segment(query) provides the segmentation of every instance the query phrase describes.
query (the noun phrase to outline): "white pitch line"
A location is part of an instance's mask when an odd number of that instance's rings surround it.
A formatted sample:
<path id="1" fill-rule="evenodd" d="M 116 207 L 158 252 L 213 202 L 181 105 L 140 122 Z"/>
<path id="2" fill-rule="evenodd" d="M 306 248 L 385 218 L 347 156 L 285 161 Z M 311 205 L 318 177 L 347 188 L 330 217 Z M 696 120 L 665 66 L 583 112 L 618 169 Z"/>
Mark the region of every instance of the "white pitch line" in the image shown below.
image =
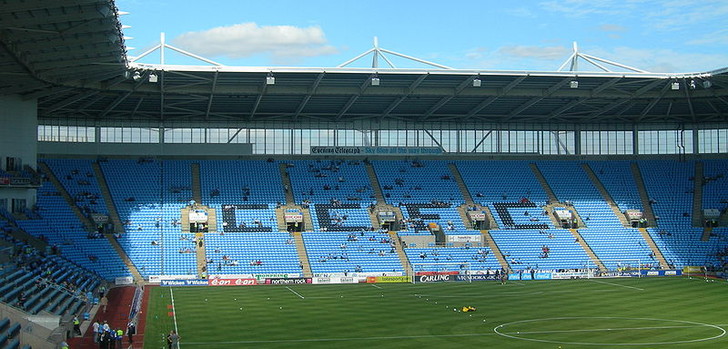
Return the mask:
<path id="1" fill-rule="evenodd" d="M 521 334 L 521 335 L 528 334 L 544 334 L 567 333 L 592 332 L 624 331 L 637 330 L 669 329 L 680 328 L 685 328 L 706 327 L 702 325 L 682 325 L 680 326 L 660 326 L 640 327 L 618 328 L 606 328 L 584 329 L 561 330 L 539 331 L 534 331 L 508 332 L 503 334 L 510 334 L 508 335 Z"/>
<path id="2" fill-rule="evenodd" d="M 201 345 L 208 346 L 216 344 L 259 344 L 282 343 L 296 343 L 319 342 L 355 341 L 372 340 L 387 340 L 410 339 L 433 338 L 445 338 L 468 337 L 476 337 L 496 335 L 494 332 L 488 332 L 484 333 L 458 334 L 429 335 L 395 336 L 356 337 L 332 338 L 293 339 L 273 340 L 261 340 L 239 341 L 209 342 L 186 342 L 186 345 Z"/>
<path id="3" fill-rule="evenodd" d="M 625 285 L 603 281 L 591 279 L 588 280 L 590 281 L 598 283 L 605 284 L 627 288 L 643 291 L 644 291 L 644 289 L 636 287 Z"/>
<path id="4" fill-rule="evenodd" d="M 306 298 L 299 293 L 291 289 L 290 287 L 286 286 L 286 290 L 287 289 L 299 297 L 299 298 L 304 299 Z"/>
<path id="5" fill-rule="evenodd" d="M 170 288 L 170 293 L 172 309 L 173 318 L 174 320 L 175 332 L 179 335 L 177 320 L 176 313 L 176 308 L 174 300 L 173 290 L 174 289 Z M 181 346 L 181 345 L 178 341 L 178 348 L 182 347 Z"/>
<path id="6" fill-rule="evenodd" d="M 382 289 L 383 288 L 379 286 L 374 284 L 371 284 L 372 286 L 378 288 L 378 289 Z"/>

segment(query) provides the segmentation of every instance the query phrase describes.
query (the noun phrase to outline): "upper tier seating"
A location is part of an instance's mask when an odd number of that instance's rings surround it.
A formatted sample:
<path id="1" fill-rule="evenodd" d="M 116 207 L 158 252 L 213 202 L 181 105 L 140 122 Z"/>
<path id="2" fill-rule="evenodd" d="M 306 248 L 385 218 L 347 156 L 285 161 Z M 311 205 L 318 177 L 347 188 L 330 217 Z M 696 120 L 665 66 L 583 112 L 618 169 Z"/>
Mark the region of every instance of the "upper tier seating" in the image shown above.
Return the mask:
<path id="1" fill-rule="evenodd" d="M 277 162 L 258 160 L 205 160 L 201 161 L 193 161 L 200 164 L 202 204 L 213 206 L 229 204 L 268 204 L 285 203 L 285 196 L 282 182 Z"/>
<path id="2" fill-rule="evenodd" d="M 592 161 L 588 163 L 593 171 L 619 208 L 621 212 L 632 209 L 642 211 L 643 209 L 636 183 L 631 171 L 631 162 L 627 161 Z"/>
<path id="3" fill-rule="evenodd" d="M 548 197 L 532 172 L 528 162 L 519 160 L 504 160 L 482 161 L 466 160 L 468 161 L 458 161 L 456 164 L 467 187 L 474 201 L 483 205 L 488 205 L 495 202 L 519 202 L 522 198 L 526 198 L 538 205 L 545 203 Z"/>
<path id="4" fill-rule="evenodd" d="M 429 203 L 433 201 L 447 202 L 456 206 L 465 203 L 446 161 L 440 161 L 425 160 L 415 161 L 389 160 L 377 160 L 372 162 L 376 171 L 377 177 L 386 201 L 390 204 L 407 203 Z M 363 177 L 367 173 L 362 173 Z"/>
<path id="5" fill-rule="evenodd" d="M 364 206 L 374 201 L 373 192 L 364 165 L 361 161 L 325 160 L 295 160 L 285 162 L 291 181 L 293 193 L 297 204 L 301 204 L 305 201 L 312 203 L 330 203 L 337 201 L 344 203 L 355 203 Z"/>
<path id="6" fill-rule="evenodd" d="M 81 209 L 84 214 L 98 213 L 108 215 L 108 210 L 103 199 L 100 188 L 92 167 L 92 160 L 86 159 L 45 159 L 42 161 L 47 164 L 54 174 L 63 185 L 65 189 L 75 201 L 77 206 Z"/>

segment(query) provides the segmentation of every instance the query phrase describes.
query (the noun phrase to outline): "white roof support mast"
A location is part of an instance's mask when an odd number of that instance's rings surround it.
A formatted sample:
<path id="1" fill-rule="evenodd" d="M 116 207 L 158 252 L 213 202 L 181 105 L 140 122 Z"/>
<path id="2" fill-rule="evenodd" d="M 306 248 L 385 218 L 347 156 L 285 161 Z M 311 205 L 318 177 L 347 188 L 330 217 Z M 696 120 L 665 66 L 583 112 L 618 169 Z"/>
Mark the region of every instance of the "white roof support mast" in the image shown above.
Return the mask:
<path id="1" fill-rule="evenodd" d="M 373 37 L 373 48 L 370 49 L 343 63 L 337 66 L 339 68 L 348 66 L 350 64 L 364 57 L 369 54 L 372 54 L 372 68 L 379 68 L 379 58 L 381 57 L 387 64 L 391 68 L 397 68 L 384 53 L 403 58 L 412 61 L 431 66 L 442 69 L 453 69 L 453 68 L 443 65 L 418 58 L 382 48 L 379 45 L 377 37 Z"/>
<path id="2" fill-rule="evenodd" d="M 590 55 L 579 52 L 577 43 L 573 41 L 573 52 L 559 68 L 558 71 L 564 71 L 564 68 L 568 65 L 571 72 L 579 71 L 578 66 L 579 60 L 580 58 L 590 64 L 602 71 L 607 72 L 614 72 L 614 70 L 609 69 L 609 66 L 617 67 L 623 69 L 633 72 L 642 73 L 650 73 L 647 71 L 643 70 L 619 63 Z"/>
<path id="3" fill-rule="evenodd" d="M 204 62 L 216 66 L 223 66 L 223 64 L 214 61 L 203 57 L 173 46 L 166 43 L 165 33 L 161 32 L 160 35 L 160 43 L 136 57 L 130 58 L 129 62 L 134 63 L 148 55 L 158 50 L 160 55 L 160 65 L 163 66 L 166 64 L 165 59 L 165 49 L 170 49 L 184 55 Z"/>

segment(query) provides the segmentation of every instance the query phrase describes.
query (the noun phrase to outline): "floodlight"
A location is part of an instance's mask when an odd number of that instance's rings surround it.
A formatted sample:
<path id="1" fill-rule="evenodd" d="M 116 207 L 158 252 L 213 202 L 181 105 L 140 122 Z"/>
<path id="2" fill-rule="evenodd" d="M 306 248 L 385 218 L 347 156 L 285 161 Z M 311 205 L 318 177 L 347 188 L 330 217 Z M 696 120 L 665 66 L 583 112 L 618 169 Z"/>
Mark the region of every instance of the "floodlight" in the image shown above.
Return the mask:
<path id="1" fill-rule="evenodd" d="M 696 83 L 694 79 L 691 79 L 689 83 L 690 90 L 691 89 L 696 89 Z"/>
<path id="2" fill-rule="evenodd" d="M 140 75 L 139 71 L 135 71 L 132 76 L 132 79 L 135 81 L 139 81 L 141 78 L 141 73 Z"/>
<path id="3" fill-rule="evenodd" d="M 375 76 L 371 78 L 371 85 L 374 86 L 379 86 L 380 84 L 380 79 L 377 77 Z"/>
<path id="4" fill-rule="evenodd" d="M 708 88 L 712 87 L 712 82 L 708 80 L 703 81 L 703 84 L 702 84 L 705 89 L 709 89 Z"/>
<path id="5" fill-rule="evenodd" d="M 570 81 L 569 85 L 571 89 L 577 89 L 579 85 L 579 82 L 577 80 L 574 80 Z"/>
<path id="6" fill-rule="evenodd" d="M 479 78 L 475 78 L 474 80 L 473 78 L 472 85 L 474 87 L 481 87 L 482 83 L 482 80 Z"/>
<path id="7" fill-rule="evenodd" d="M 157 83 L 158 81 L 158 76 L 154 73 L 150 73 L 149 76 L 148 81 L 151 83 Z"/>
<path id="8" fill-rule="evenodd" d="M 674 90 L 678 90 L 680 89 L 680 85 L 679 82 L 675 82 L 671 83 L 671 89 Z"/>
<path id="9" fill-rule="evenodd" d="M 275 77 L 273 75 L 269 73 L 266 78 L 266 85 L 274 85 L 275 83 Z"/>

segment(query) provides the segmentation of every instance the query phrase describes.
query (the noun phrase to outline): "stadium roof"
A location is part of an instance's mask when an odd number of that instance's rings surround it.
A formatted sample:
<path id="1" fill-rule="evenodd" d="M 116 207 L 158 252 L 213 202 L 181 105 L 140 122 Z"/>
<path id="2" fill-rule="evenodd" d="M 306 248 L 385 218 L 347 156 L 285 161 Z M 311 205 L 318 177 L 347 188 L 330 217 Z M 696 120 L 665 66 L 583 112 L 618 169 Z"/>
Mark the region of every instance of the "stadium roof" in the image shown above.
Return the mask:
<path id="1" fill-rule="evenodd" d="M 38 99 L 38 115 L 41 119 L 64 118 L 83 118 L 97 120 L 210 121 L 240 122 L 266 120 L 286 121 L 295 120 L 348 121 L 355 120 L 462 121 L 547 123 L 724 122 L 728 113 L 728 68 L 704 73 L 666 74 L 631 71 L 559 71 L 555 72 L 503 71 L 427 68 L 416 69 L 335 67 L 331 68 L 233 67 L 216 65 L 180 66 L 131 62 L 127 59 L 119 14 L 112 0 L 0 1 L 0 94 L 18 94 L 27 99 Z"/>

